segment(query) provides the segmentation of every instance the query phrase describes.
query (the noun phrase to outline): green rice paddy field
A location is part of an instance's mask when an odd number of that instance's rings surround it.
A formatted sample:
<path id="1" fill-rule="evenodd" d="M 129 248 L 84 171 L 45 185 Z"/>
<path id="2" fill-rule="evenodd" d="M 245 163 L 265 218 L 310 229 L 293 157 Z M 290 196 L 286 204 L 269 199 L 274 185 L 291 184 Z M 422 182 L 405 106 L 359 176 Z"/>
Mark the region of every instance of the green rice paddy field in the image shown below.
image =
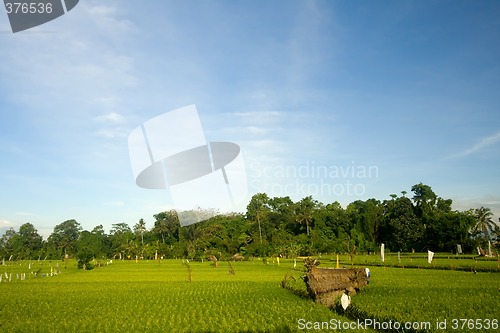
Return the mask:
<path id="1" fill-rule="evenodd" d="M 75 261 L 59 262 L 39 261 L 8 262 L 0 268 L 0 332 L 289 332 L 306 331 L 310 332 L 342 330 L 356 332 L 394 331 L 421 332 L 427 331 L 474 332 L 498 332 L 500 315 L 500 273 L 491 271 L 477 272 L 451 270 L 384 267 L 371 267 L 371 284 L 352 297 L 352 302 L 345 313 L 339 306 L 336 310 L 330 310 L 281 287 L 281 282 L 287 272 L 296 278 L 294 283 L 298 289 L 302 288 L 300 259 L 295 270 L 293 260 L 267 260 L 268 264 L 256 259 L 242 262 L 219 262 L 217 268 L 210 262 L 190 262 L 190 269 L 180 260 L 144 261 L 117 261 L 89 271 L 77 270 Z M 336 263 L 325 258 L 320 267 L 334 267 Z M 344 264 L 350 262 L 346 256 L 339 260 Z M 404 326 L 396 330 L 395 321 Z M 229 274 L 231 264 L 234 274 Z M 411 325 L 404 329 L 405 322 Z"/>

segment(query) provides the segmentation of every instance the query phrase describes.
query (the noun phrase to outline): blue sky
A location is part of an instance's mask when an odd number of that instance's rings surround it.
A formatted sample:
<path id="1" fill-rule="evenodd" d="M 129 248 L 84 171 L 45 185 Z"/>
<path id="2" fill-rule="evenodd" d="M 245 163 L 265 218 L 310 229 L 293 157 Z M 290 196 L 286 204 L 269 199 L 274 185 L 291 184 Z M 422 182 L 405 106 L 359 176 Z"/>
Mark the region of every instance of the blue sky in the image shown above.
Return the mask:
<path id="1" fill-rule="evenodd" d="M 249 196 L 265 190 L 270 196 L 289 195 L 294 201 L 310 194 L 323 203 L 338 201 L 344 204 L 373 197 L 383 200 L 420 182 L 430 185 L 440 197 L 454 199 L 454 209 L 462 210 L 484 206 L 492 208 L 496 221 L 500 215 L 500 42 L 500 3 L 495 1 L 104 1 L 82 0 L 71 12 L 47 24 L 13 35 L 6 14 L 0 14 L 0 43 L 3 57 L 0 63 L 0 228 L 17 227 L 29 221 L 46 237 L 58 223 L 74 218 L 87 230 L 101 223 L 108 232 L 113 223 L 125 222 L 132 226 L 142 217 L 151 228 L 154 214 L 173 207 L 168 191 L 141 189 L 134 184 L 127 144 L 128 134 L 142 123 L 165 112 L 195 103 L 208 141 L 230 141 L 240 145 L 248 174 Z"/>

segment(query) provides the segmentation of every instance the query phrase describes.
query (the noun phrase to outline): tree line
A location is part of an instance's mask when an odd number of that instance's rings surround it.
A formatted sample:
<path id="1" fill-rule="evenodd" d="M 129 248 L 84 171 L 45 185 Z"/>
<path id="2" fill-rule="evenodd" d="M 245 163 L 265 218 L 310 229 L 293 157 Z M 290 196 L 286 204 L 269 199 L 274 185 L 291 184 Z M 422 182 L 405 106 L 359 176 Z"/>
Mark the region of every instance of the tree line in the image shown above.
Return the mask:
<path id="1" fill-rule="evenodd" d="M 491 209 L 482 207 L 465 211 L 452 210 L 452 200 L 438 197 L 428 185 L 420 183 L 412 186 L 413 197 L 409 198 L 406 191 L 402 191 L 400 196 L 391 193 L 390 199 L 382 201 L 374 199 L 353 201 L 345 209 L 337 202 L 324 204 L 308 196 L 294 203 L 289 197 L 270 197 L 264 193 L 254 194 L 250 201 L 245 214 L 234 213 L 215 216 L 203 222 L 181 227 L 175 210 L 154 214 L 154 226 L 148 230 L 142 218 L 131 227 L 125 222 L 113 224 L 108 235 L 101 224 L 90 230 L 84 230 L 76 220 L 68 220 L 56 225 L 48 240 L 43 240 L 34 225 L 27 223 L 20 226 L 18 231 L 9 228 L 0 239 L 0 256 L 6 260 L 78 258 L 80 265 L 88 264 L 90 260 L 110 258 L 125 259 L 181 258 L 200 259 L 214 256 L 219 259 L 226 259 L 237 253 L 242 255 L 259 257 L 277 255 L 287 257 L 306 256 L 321 253 L 349 253 L 376 252 L 382 242 L 390 251 L 433 251 L 455 253 L 459 243 L 465 253 L 474 253 L 478 247 L 485 247 L 489 241 L 499 250 L 500 226 L 493 222 Z"/>

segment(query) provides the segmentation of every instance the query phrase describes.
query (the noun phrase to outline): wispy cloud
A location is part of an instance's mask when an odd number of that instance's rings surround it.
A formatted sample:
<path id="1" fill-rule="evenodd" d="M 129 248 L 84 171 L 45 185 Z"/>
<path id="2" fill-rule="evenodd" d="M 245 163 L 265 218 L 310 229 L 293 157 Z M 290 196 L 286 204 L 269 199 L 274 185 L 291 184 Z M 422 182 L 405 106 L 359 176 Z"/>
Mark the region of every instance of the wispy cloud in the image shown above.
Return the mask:
<path id="1" fill-rule="evenodd" d="M 7 220 L 0 220 L 0 228 L 9 228 L 14 226 L 14 223 L 11 222 Z"/>
<path id="2" fill-rule="evenodd" d="M 492 145 L 498 142 L 500 142 L 500 131 L 490 136 L 483 138 L 477 143 L 473 145 L 473 146 L 453 155 L 449 156 L 448 159 L 452 159 L 464 157 L 473 154 L 482 150 L 487 147 Z"/>
<path id="3" fill-rule="evenodd" d="M 248 146 L 258 148 L 265 148 L 276 147 L 279 143 L 274 140 L 266 139 L 262 140 L 256 140 L 248 141 L 247 144 Z"/>
<path id="4" fill-rule="evenodd" d="M 255 138 L 255 135 L 263 135 L 271 133 L 275 133 L 283 130 L 283 128 L 279 127 L 254 126 L 250 125 L 251 126 L 239 126 L 229 127 L 223 128 L 217 131 L 233 134 L 239 134 L 242 139 L 248 136 L 252 136 L 252 138 Z"/>
<path id="5" fill-rule="evenodd" d="M 118 113 L 114 112 L 111 112 L 109 113 L 95 117 L 96 120 L 102 122 L 122 123 L 125 119 L 123 116 Z"/>
<path id="6" fill-rule="evenodd" d="M 281 116 L 282 113 L 277 111 L 253 111 L 251 112 L 236 112 L 230 113 L 230 114 L 235 116 L 248 118 L 251 117 L 259 118 L 266 117 L 277 117 Z"/>
<path id="7" fill-rule="evenodd" d="M 30 217 L 39 216 L 38 214 L 28 212 L 24 212 L 20 211 L 22 212 L 16 212 L 15 215 L 20 216 L 26 217 Z"/>
<path id="8" fill-rule="evenodd" d="M 78 7 L 78 12 L 72 12 L 71 20 L 65 19 L 54 21 L 53 25 L 57 27 L 57 33 L 44 35 L 3 36 L 2 40 L 6 50 L 4 63 L 0 65 L 0 84 L 5 83 L 5 90 L 11 101 L 36 111 L 33 116 L 39 117 L 38 126 L 41 127 L 44 119 L 52 126 L 54 122 L 66 124 L 60 128 L 69 128 L 68 124 L 73 118 L 76 124 L 82 124 L 89 115 L 95 116 L 95 110 L 105 110 L 112 113 L 121 103 L 120 95 L 125 94 L 139 83 L 135 70 L 135 61 L 133 56 L 124 54 L 123 49 L 112 46 L 131 34 L 134 27 L 127 20 L 121 19 L 118 6 L 105 6 L 93 0 Z M 36 50 L 36 56 L 20 59 L 19 54 L 29 54 Z M 72 110 L 71 114 L 67 113 L 68 107 Z M 71 132 L 75 134 L 75 129 L 71 127 Z M 84 22 L 87 29 L 82 29 Z"/>
<path id="9" fill-rule="evenodd" d="M 464 211 L 473 208 L 473 209 L 481 207 L 485 207 L 490 208 L 494 216 L 493 221 L 497 223 L 500 216 L 500 196 L 496 195 L 488 195 L 490 196 L 474 197 L 468 197 L 470 198 L 462 197 L 452 197 L 453 203 L 453 208 L 460 211 Z"/>
<path id="10" fill-rule="evenodd" d="M 249 126 L 245 128 L 249 133 L 254 134 L 262 134 L 267 132 L 268 130 L 264 128 L 260 127 L 253 126 Z"/>
<path id="11" fill-rule="evenodd" d="M 109 95 L 111 96 L 104 96 L 96 97 L 93 101 L 93 102 L 97 108 L 101 109 L 106 110 L 114 110 L 120 107 L 121 100 L 119 96 L 113 95 Z"/>

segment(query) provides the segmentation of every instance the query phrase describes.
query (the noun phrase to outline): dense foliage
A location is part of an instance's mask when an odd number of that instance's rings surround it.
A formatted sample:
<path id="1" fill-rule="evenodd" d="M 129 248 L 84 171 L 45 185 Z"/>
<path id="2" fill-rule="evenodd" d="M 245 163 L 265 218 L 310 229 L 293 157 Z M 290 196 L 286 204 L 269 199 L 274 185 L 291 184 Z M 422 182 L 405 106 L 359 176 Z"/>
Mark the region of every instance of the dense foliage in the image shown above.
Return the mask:
<path id="1" fill-rule="evenodd" d="M 67 220 L 57 226 L 45 242 L 31 223 L 23 224 L 17 232 L 11 228 L 0 238 L 0 257 L 19 259 L 41 258 L 58 259 L 66 257 L 80 259 L 80 267 L 90 268 L 89 261 L 93 258 L 125 258 L 129 259 L 162 257 L 199 259 L 214 256 L 219 259 L 229 258 L 236 253 L 246 256 L 261 256 L 280 255 L 285 258 L 322 253 L 367 253 L 377 251 L 381 243 L 386 244 L 386 249 L 405 252 L 430 250 L 451 253 L 457 250 L 458 243 L 466 253 L 475 253 L 478 246 L 486 249 L 489 240 L 498 249 L 499 226 L 492 221 L 492 211 L 483 207 L 462 212 L 452 210 L 452 200 L 438 197 L 429 186 L 421 183 L 412 186 L 413 198 L 407 197 L 405 191 L 399 196 L 392 194 L 390 199 L 382 201 L 372 199 L 355 201 L 344 208 L 337 202 L 322 204 L 309 196 L 295 203 L 288 197 L 269 197 L 264 193 L 255 194 L 248 205 L 246 214 L 236 214 L 220 215 L 198 224 L 181 227 L 175 211 L 160 212 L 154 216 L 154 226 L 148 231 L 143 218 L 131 227 L 125 222 L 114 224 L 108 235 L 101 224 L 90 231 L 83 230 L 76 220 Z"/>

